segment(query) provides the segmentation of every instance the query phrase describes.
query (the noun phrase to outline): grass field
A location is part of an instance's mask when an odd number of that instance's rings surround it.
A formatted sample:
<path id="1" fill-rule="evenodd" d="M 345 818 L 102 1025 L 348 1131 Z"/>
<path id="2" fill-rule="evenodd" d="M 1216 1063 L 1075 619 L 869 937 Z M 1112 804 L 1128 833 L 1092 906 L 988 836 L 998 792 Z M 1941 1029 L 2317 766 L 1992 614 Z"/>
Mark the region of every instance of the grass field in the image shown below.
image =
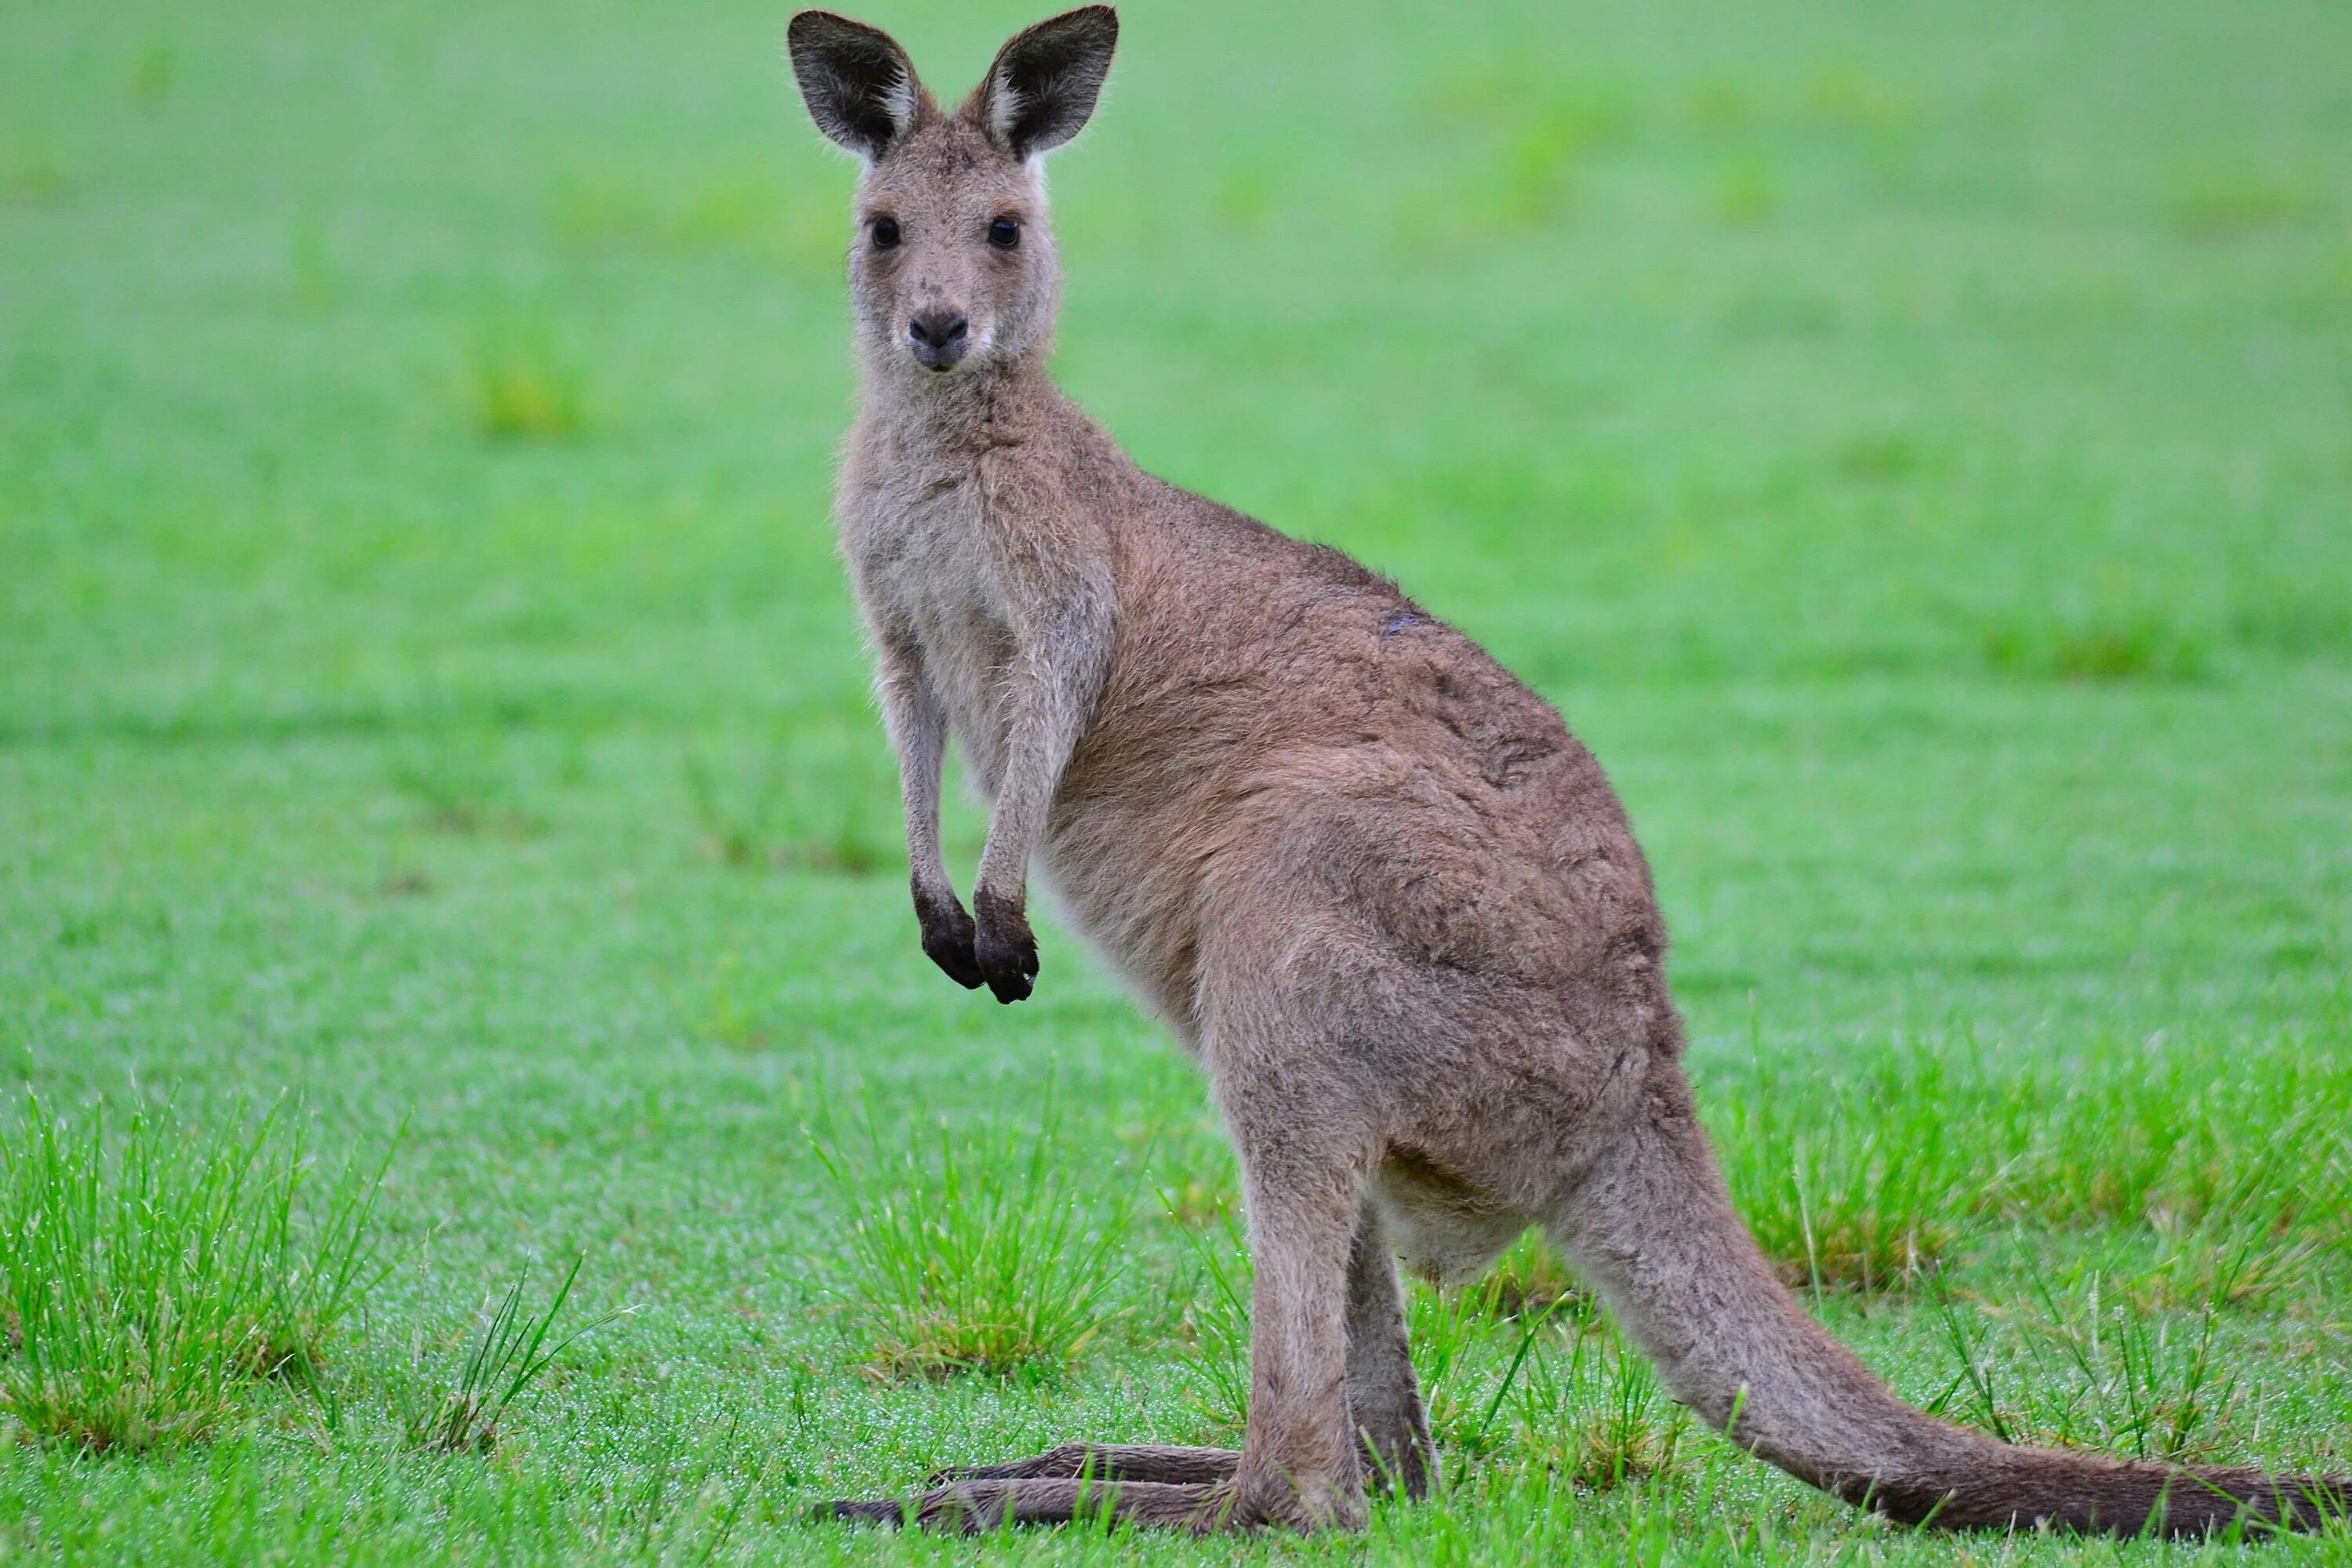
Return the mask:
<path id="1" fill-rule="evenodd" d="M 1914 1538 L 1845 1512 L 1680 1419 L 1539 1252 L 1479 1292 L 1414 1300 L 1448 1488 L 1350 1540 L 906 1539 L 801 1522 L 810 1504 L 1072 1438 L 1227 1438 L 1241 1347 L 1232 1171 L 1195 1073 L 1047 916 L 1040 996 L 1007 1010 L 953 989 L 918 951 L 884 749 L 827 521 L 829 464 L 851 397 L 839 271 L 852 172 L 808 128 L 780 57 L 784 7 L 509 0 L 182 5 L 0 7 L 0 1556 L 65 1561 L 2095 1561 L 2222 1554 L 2352 1562 L 2352 1534 L 2246 1549 Z M 1746 1213 L 1827 1319 L 1910 1398 L 2032 1440 L 2352 1470 L 2352 9 L 2323 0 L 1803 6 L 1791 0 L 1362 7 L 1138 3 L 1097 125 L 1055 165 L 1069 297 L 1060 374 L 1149 467 L 1391 571 L 1555 700 L 1623 792 L 1661 877 L 1699 1087 Z M 936 82 L 961 91 L 1029 9 L 890 4 L 877 10 Z M 950 836 L 967 879 L 982 824 L 962 805 Z"/>

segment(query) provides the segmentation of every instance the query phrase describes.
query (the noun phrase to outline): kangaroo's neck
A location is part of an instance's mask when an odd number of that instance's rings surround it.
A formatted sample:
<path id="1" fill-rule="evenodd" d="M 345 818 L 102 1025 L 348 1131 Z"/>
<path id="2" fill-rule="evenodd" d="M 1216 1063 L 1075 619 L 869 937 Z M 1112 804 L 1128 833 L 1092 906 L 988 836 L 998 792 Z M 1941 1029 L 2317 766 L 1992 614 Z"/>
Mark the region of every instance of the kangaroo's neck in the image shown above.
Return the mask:
<path id="1" fill-rule="evenodd" d="M 900 354 L 880 363 L 869 353 L 862 371 L 860 440 L 881 444 L 900 459 L 951 468 L 964 467 L 1003 448 L 1025 446 L 1066 419 L 1074 410 L 1045 372 L 1042 353 L 965 372 L 940 374 L 914 367 Z"/>

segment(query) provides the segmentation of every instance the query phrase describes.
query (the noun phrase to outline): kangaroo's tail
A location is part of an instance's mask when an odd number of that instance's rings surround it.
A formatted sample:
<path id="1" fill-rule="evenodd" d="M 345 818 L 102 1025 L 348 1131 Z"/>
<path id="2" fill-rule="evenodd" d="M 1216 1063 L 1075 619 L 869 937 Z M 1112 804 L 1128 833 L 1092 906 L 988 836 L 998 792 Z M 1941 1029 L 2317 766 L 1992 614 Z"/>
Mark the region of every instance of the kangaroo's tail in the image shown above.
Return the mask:
<path id="1" fill-rule="evenodd" d="M 1554 1230 L 1583 1275 L 1601 1291 L 1675 1396 L 1749 1451 L 1812 1485 L 1906 1522 L 1959 1529 L 2055 1526 L 2084 1531 L 2199 1535 L 2231 1525 L 2311 1530 L 2352 1513 L 2352 1479 L 2279 1477 L 2251 1468 L 2210 1468 L 2120 1461 L 2091 1454 L 2017 1447 L 1933 1418 L 1906 1405 L 1795 1303 L 1734 1211 L 1677 1062 L 1658 1059 L 1636 1124 L 1597 1164 Z"/>

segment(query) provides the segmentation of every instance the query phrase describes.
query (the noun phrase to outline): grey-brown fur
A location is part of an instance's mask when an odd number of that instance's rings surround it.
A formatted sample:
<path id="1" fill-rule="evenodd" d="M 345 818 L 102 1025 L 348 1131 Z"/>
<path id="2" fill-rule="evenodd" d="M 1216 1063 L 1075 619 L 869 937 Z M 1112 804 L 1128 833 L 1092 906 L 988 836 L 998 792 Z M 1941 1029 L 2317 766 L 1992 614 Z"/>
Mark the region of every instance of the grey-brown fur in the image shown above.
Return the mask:
<path id="1" fill-rule="evenodd" d="M 1024 910 L 1034 861 L 1089 939 L 1203 1065 L 1241 1158 L 1255 1260 L 1252 1402 L 1242 1451 L 1072 1446 L 1027 1462 L 939 1476 L 918 1501 L 842 1505 L 845 1514 L 963 1527 L 1066 1520 L 1088 1506 L 1179 1529 L 1360 1524 L 1368 1484 L 1425 1490 L 1438 1466 L 1407 1351 L 1394 1256 L 1443 1277 L 1476 1273 L 1528 1223 L 1542 1224 L 1616 1311 L 1677 1397 L 1745 1447 L 1811 1483 L 1908 1521 L 2196 1533 L 2245 1516 L 2302 1524 L 2346 1505 L 2347 1485 L 2011 1448 L 1907 1408 L 1791 1301 L 1735 1215 L 1690 1099 L 1650 870 L 1601 768 L 1548 706 L 1475 646 L 1360 565 L 1148 476 L 1050 383 L 1045 363 L 1059 286 L 1036 156 L 1085 122 L 1109 64 L 1116 17 L 1090 5 L 1016 37 L 964 105 L 943 110 L 887 36 L 823 12 L 793 18 L 792 61 L 821 128 L 866 160 L 850 270 L 864 395 L 839 478 L 841 544 L 872 639 L 885 717 L 901 762 L 914 900 L 926 952 L 954 979 L 1013 1002 L 1029 994 L 1038 963 Z M 993 811 L 967 916 L 939 847 L 940 764 L 951 731 Z"/>

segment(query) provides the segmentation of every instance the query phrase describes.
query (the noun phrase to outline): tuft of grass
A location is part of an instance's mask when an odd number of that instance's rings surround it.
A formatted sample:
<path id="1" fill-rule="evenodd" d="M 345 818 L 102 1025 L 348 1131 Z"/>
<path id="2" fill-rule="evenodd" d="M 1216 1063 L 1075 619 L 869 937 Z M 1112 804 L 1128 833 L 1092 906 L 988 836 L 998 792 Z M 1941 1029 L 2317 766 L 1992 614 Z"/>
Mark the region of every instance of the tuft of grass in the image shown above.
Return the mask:
<path id="1" fill-rule="evenodd" d="M 1941 1263 L 1966 1216 L 1977 1163 L 1972 1150 L 1950 1136 L 1949 1090 L 1941 1059 L 1927 1055 L 1884 1058 L 1861 1078 L 1825 1084 L 1809 1079 L 1800 1066 L 1765 1056 L 1751 1035 L 1753 1081 L 1718 1098 L 1718 1146 L 1738 1205 L 1765 1252 L 1789 1284 L 1815 1290 L 1870 1292 L 1904 1288 Z"/>
<path id="2" fill-rule="evenodd" d="M 1664 1395 L 1651 1364 L 1612 1325 L 1586 1325 L 1574 1340 L 1566 1377 L 1569 1405 L 1579 1413 L 1568 1455 L 1567 1472 L 1574 1483 L 1596 1490 L 1608 1490 L 1632 1480 L 1665 1474 L 1672 1469 L 1688 1419 Z"/>
<path id="3" fill-rule="evenodd" d="M 2229 1191 L 2190 1224 L 2164 1215 L 2156 1228 L 2168 1244 L 2161 1260 L 2140 1279 L 2135 1299 L 2150 1308 L 2263 1309 L 2305 1284 L 2313 1268 L 2339 1238 L 2304 1221 L 2306 1206 L 2323 1215 L 2341 1216 L 2352 1196 L 2352 1176 L 2340 1152 L 2311 1166 L 2294 1160 L 2305 1148 L 2290 1134 L 2272 1145 L 2272 1156 L 2244 1165 Z"/>
<path id="4" fill-rule="evenodd" d="M 2333 1108 L 2343 1104 L 2347 1074 L 2331 1058 L 2282 1053 L 2229 1057 L 2153 1043 L 2131 1056 L 2013 1075 L 2000 1084 L 1975 1083 L 1959 1091 L 1987 1109 L 1970 1119 L 2011 1123 L 2008 1157 L 1987 1192 L 1988 1206 L 2061 1224 L 2138 1223 L 2193 1251 L 2231 1250 L 2245 1236 L 2341 1238 L 2352 1175 L 2352 1135 Z"/>
<path id="5" fill-rule="evenodd" d="M 1841 445 L 1834 458 L 1840 474 L 1852 480 L 1871 483 L 1891 483 L 1908 479 L 1921 470 L 1927 457 L 1918 441 L 1906 433 L 1888 431 L 1857 434 Z"/>
<path id="6" fill-rule="evenodd" d="M 413 744 L 394 759 L 388 770 L 393 786 L 414 802 L 430 830 L 453 837 L 520 838 L 532 836 L 543 826 L 539 816 L 523 803 L 520 787 L 498 744 L 481 736 L 455 735 Z"/>
<path id="7" fill-rule="evenodd" d="M 1451 1288 L 1415 1277 L 1406 1281 L 1406 1317 L 1409 1339 L 1425 1405 L 1433 1429 L 1454 1439 L 1478 1426 L 1475 1412 L 1485 1405 L 1471 1386 L 1478 1364 L 1493 1348 L 1496 1322 L 1484 1280 Z"/>
<path id="8" fill-rule="evenodd" d="M 1249 1361 L 1250 1314 L 1254 1273 L 1242 1226 L 1232 1205 L 1216 1205 L 1201 1224 L 1188 1224 L 1179 1208 L 1181 1197 L 1163 1190 L 1160 1200 L 1179 1224 L 1192 1254 L 1195 1269 L 1182 1283 L 1183 1305 L 1178 1331 L 1183 1345 L 1191 1403 L 1220 1431 L 1236 1435 L 1245 1427 L 1251 1386 Z"/>
<path id="9" fill-rule="evenodd" d="M 2210 653 L 2206 642 L 2158 613 L 2112 608 L 2096 614 L 2042 620 L 2011 619 L 1986 625 L 1979 638 L 1986 664 L 2005 675 L 2081 682 L 2163 681 L 2186 682 L 2203 679 L 2210 669 Z"/>
<path id="10" fill-rule="evenodd" d="M 128 100 L 140 110 L 153 110 L 163 105 L 171 96 L 180 73 L 176 53 L 168 40 L 152 39 L 138 51 L 125 79 L 125 89 Z"/>
<path id="11" fill-rule="evenodd" d="M 391 1153 L 371 1170 L 351 1159 L 317 1199 L 300 1129 L 280 1118 L 283 1102 L 249 1126 L 245 1116 L 222 1117 L 209 1133 L 182 1127 L 171 1106 L 136 1105 L 117 1135 L 101 1107 L 73 1117 L 55 1116 L 28 1090 L 23 1114 L 0 1129 L 0 1287 L 14 1353 L 0 1363 L 0 1405 L 32 1437 L 91 1451 L 139 1450 L 208 1437 L 236 1412 L 246 1384 L 277 1376 L 315 1389 L 329 1341 L 384 1272 L 373 1224 L 374 1202 Z"/>
<path id="12" fill-rule="evenodd" d="M 2160 1261 L 2137 1289 L 2153 1305 L 2202 1301 L 2221 1281 L 2222 1307 L 2256 1307 L 2299 1285 L 2352 1234 L 2352 1133 L 2326 1109 L 2343 1103 L 2346 1074 L 2329 1056 L 2298 1050 L 2251 1053 L 2165 1045 L 2159 1038 L 2125 1055 L 2104 1051 L 2044 1065 L 2008 1063 L 1996 1072 L 1971 1051 L 1898 1050 L 1876 1054 L 1865 1070 L 1828 1075 L 1766 1057 L 1751 1040 L 1752 1069 L 1705 1096 L 1736 1201 L 1764 1248 L 1790 1285 L 1824 1291 L 1904 1289 L 1942 1265 L 1971 1226 L 2008 1219 L 2076 1229 L 2128 1226 L 2143 1251 L 2152 1237 Z"/>
<path id="13" fill-rule="evenodd" d="M 1516 1319 L 1544 1314 L 1560 1306 L 1588 1302 L 1590 1299 L 1566 1264 L 1538 1229 L 1530 1228 L 1496 1261 L 1482 1286 L 1489 1310 L 1496 1316 Z"/>
<path id="14" fill-rule="evenodd" d="M 1751 157 L 1728 162 L 1717 171 L 1710 194 L 1710 205 L 1717 218 L 1731 226 L 1748 226 L 1767 224 L 1780 214 L 1785 199 L 1784 184 L 1777 169 L 1769 163 Z"/>
<path id="15" fill-rule="evenodd" d="M 576 1259 L 543 1310 L 530 1312 L 522 1306 L 529 1271 L 522 1271 L 494 1305 L 485 1302 L 488 1312 L 454 1384 L 427 1414 L 408 1423 L 409 1440 L 420 1447 L 445 1453 L 488 1453 L 498 1445 L 499 1421 L 517 1398 L 530 1389 L 572 1343 L 628 1314 L 628 1308 L 608 1310 L 558 1338 L 552 1338 L 554 1324 L 577 1281 L 585 1257 Z"/>
<path id="16" fill-rule="evenodd" d="M 2317 169 L 2277 164 L 2242 158 L 2208 157 L 2179 164 L 2168 174 L 2164 200 L 2164 213 L 2174 228 L 2191 237 L 2212 238 L 2296 226 L 2325 216 L 2333 205 L 2328 181 Z"/>
<path id="17" fill-rule="evenodd" d="M 468 405 L 474 426 L 484 438 L 499 442 L 569 439 L 584 434 L 590 424 L 584 377 L 545 342 L 533 336 L 486 340 L 477 346 L 467 372 Z"/>
<path id="18" fill-rule="evenodd" d="M 2088 1446 L 2140 1458 L 2180 1461 L 2204 1454 L 2218 1416 L 2238 1398 L 2238 1381 L 2218 1340 L 2230 1281 L 2224 1273 L 2192 1312 L 2145 1307 L 2131 1282 L 2086 1267 L 2062 1290 L 2030 1246 L 2021 1237 L 2017 1249 L 2038 1310 L 1995 1315 L 1958 1300 L 1938 1282 L 1932 1298 L 1948 1343 L 1962 1369 L 1930 1407 L 1939 1412 L 1957 1402 L 1964 1418 L 2009 1441 L 2053 1446 Z"/>
<path id="19" fill-rule="evenodd" d="M 1591 1298 L 1570 1292 L 1510 1319 L 1502 1314 L 1502 1275 L 1494 1271 L 1465 1288 L 1448 1289 L 1416 1280 L 1410 1287 L 1408 1319 L 1417 1369 L 1433 1427 L 1442 1447 L 1473 1458 L 1492 1454 L 1508 1436 L 1496 1419 L 1517 1394 L 1522 1413 L 1522 1437 L 1539 1426 L 1550 1434 L 1548 1444 L 1567 1429 L 1568 1414 L 1554 1398 L 1540 1419 L 1527 1411 L 1528 1389 L 1553 1389 L 1556 1382 L 1542 1376 L 1562 1325 L 1588 1326 L 1598 1311 Z"/>
<path id="20" fill-rule="evenodd" d="M 1051 1097 L 1036 1126 L 995 1121 L 960 1135 L 941 1121 L 931 1144 L 885 1148 L 869 1110 L 860 1155 L 852 1160 L 833 1139 L 812 1134 L 812 1143 L 850 1221 L 846 1295 L 853 1317 L 869 1341 L 869 1364 L 887 1379 L 978 1373 L 1003 1375 L 1066 1364 L 1101 1332 L 1130 1220 L 1129 1204 L 1107 1200 L 1099 1184 L 1069 1165 Z"/>
<path id="21" fill-rule="evenodd" d="M 1603 1491 L 1672 1470 L 1687 1425 L 1687 1416 L 1665 1396 L 1650 1364 L 1602 1314 L 1568 1310 L 1527 1336 L 1505 1382 L 1491 1401 L 1488 1417 L 1510 1397 L 1515 1444 L 1531 1460 L 1588 1491 Z"/>

